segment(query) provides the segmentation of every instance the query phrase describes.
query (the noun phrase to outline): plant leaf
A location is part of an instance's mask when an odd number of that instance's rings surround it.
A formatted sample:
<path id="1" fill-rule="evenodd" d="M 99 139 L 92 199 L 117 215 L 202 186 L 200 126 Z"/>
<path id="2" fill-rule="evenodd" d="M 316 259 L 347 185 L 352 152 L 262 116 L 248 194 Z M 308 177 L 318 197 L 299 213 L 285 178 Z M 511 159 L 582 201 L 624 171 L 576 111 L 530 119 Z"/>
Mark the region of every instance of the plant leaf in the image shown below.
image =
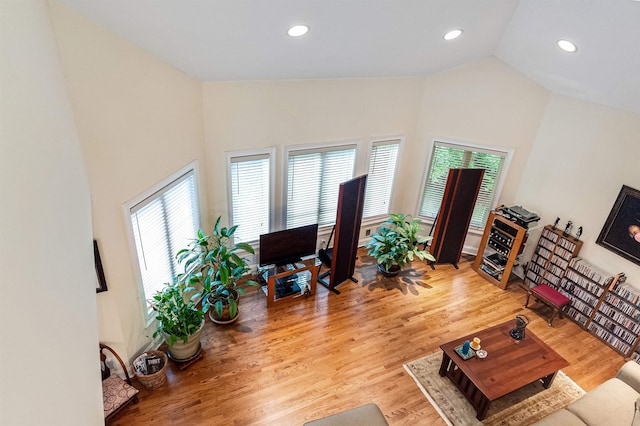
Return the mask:
<path id="1" fill-rule="evenodd" d="M 236 247 L 249 253 L 254 254 L 255 254 L 255 252 L 253 248 L 250 244 L 243 242 L 236 244 Z"/>

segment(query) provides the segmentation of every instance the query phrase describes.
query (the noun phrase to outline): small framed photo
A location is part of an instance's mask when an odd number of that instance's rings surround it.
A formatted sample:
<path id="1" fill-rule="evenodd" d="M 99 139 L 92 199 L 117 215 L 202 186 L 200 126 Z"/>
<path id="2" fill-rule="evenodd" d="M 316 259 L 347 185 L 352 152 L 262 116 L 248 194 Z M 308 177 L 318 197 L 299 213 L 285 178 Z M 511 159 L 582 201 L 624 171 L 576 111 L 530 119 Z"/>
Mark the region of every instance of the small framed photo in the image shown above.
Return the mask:
<path id="1" fill-rule="evenodd" d="M 603 228 L 596 241 L 597 244 L 619 255 L 628 260 L 640 265 L 640 191 L 625 185 L 623 185 L 621 190 L 605 223 Z"/>
<path id="2" fill-rule="evenodd" d="M 107 291 L 107 286 L 103 268 L 98 247 L 97 241 L 93 239 L 94 255 L 95 266 L 96 274 L 96 293 Z"/>

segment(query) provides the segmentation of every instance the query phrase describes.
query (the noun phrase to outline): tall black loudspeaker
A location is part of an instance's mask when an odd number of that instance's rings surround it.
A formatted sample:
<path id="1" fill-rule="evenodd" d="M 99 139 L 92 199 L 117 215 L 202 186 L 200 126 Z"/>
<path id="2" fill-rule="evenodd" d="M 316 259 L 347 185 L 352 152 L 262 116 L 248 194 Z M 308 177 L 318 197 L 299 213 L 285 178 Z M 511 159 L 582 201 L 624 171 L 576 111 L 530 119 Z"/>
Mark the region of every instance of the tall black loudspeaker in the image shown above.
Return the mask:
<path id="1" fill-rule="evenodd" d="M 469 226 L 485 170 L 481 169 L 458 168 L 450 169 L 439 213 L 436 221 L 433 239 L 430 248 L 430 252 L 436 259 L 436 263 L 450 263 L 457 267 Z"/>
<path id="2" fill-rule="evenodd" d="M 354 272 L 361 224 L 362 219 L 367 175 L 364 175 L 340 184 L 335 229 L 335 242 L 332 248 L 327 250 L 323 257 L 331 261 L 331 270 L 319 276 L 318 282 L 337 294 L 341 293 L 335 287 L 348 279 L 358 282 L 353 276 Z M 328 283 L 323 279 L 330 274 L 330 282 Z"/>

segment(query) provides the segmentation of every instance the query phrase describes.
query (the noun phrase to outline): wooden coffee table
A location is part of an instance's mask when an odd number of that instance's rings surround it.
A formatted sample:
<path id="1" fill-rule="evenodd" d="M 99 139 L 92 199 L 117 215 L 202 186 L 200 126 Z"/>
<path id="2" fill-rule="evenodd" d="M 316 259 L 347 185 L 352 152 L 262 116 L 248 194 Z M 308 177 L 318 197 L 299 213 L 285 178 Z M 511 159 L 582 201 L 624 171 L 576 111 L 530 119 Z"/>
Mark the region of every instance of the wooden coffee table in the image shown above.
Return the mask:
<path id="1" fill-rule="evenodd" d="M 454 340 L 440 346 L 443 352 L 443 358 L 439 372 L 440 376 L 447 376 L 465 396 L 476 410 L 478 420 L 484 419 L 491 402 L 509 393 L 541 379 L 545 389 L 551 385 L 558 370 L 570 364 L 529 330 L 526 331 L 526 337 L 522 340 L 515 340 L 508 333 L 515 325 L 515 321 L 510 321 Z M 481 338 L 481 348 L 488 352 L 488 357 L 481 359 L 475 356 L 465 361 L 453 350 L 467 340 L 471 341 L 475 337 Z"/>

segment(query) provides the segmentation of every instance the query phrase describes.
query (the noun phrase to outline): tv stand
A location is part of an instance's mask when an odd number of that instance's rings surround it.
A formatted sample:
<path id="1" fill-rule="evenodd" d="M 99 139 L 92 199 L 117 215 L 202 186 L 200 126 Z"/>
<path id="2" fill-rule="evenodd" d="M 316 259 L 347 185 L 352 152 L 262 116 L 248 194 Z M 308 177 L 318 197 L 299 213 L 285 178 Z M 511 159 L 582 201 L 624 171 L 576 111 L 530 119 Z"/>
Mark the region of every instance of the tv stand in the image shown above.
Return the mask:
<path id="1" fill-rule="evenodd" d="M 270 268 L 261 275 L 266 284 L 263 288 L 267 297 L 267 306 L 270 307 L 280 303 L 301 297 L 315 296 L 316 290 L 316 283 L 318 275 L 319 267 L 321 263 L 317 257 L 313 257 L 294 263 Z M 304 287 L 305 291 L 301 291 Z"/>

